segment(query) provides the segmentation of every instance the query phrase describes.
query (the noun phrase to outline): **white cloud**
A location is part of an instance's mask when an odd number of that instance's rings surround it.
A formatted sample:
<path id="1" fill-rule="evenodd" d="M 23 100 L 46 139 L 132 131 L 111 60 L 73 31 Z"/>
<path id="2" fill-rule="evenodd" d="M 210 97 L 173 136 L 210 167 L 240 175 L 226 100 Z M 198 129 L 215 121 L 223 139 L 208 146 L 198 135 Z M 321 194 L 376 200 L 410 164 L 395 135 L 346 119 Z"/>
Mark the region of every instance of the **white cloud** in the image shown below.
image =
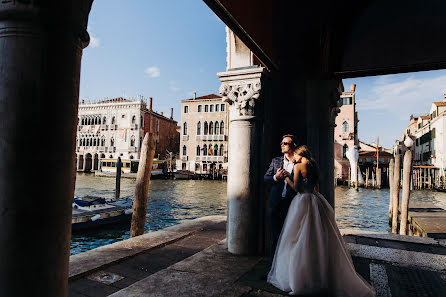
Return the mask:
<path id="1" fill-rule="evenodd" d="M 393 114 L 399 119 L 403 119 L 408 120 L 411 114 L 428 114 L 432 101 L 442 101 L 442 94 L 444 94 L 446 89 L 446 75 L 442 75 L 434 78 L 425 78 L 419 79 L 412 75 L 410 77 L 397 81 L 392 80 L 390 76 L 378 77 L 375 81 L 370 93 L 364 97 L 357 96 L 357 105 L 358 111 L 371 110 L 379 110 L 389 112 Z"/>
<path id="2" fill-rule="evenodd" d="M 152 66 L 147 68 L 146 68 L 144 72 L 149 75 L 149 76 L 153 78 L 160 77 L 160 68 L 156 66 Z"/>
<path id="3" fill-rule="evenodd" d="M 175 81 L 170 81 L 169 83 L 169 87 L 171 91 L 176 92 L 180 90 L 180 89 L 182 89 L 177 86 Z"/>
<path id="4" fill-rule="evenodd" d="M 99 38 L 95 37 L 94 35 L 90 33 L 90 41 L 89 46 L 93 48 L 96 48 L 100 46 L 100 42 Z"/>

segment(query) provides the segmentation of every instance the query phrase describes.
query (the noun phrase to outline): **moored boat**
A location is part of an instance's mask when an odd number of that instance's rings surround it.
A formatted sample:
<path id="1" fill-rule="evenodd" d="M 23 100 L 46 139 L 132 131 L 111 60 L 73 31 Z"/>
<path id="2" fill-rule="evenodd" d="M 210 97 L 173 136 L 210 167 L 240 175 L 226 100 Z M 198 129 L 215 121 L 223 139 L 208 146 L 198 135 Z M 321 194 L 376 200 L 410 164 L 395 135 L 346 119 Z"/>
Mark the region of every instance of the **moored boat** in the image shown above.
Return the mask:
<path id="1" fill-rule="evenodd" d="M 76 196 L 73 201 L 72 208 L 72 231 L 91 228 L 113 223 L 120 222 L 130 221 L 132 217 L 132 199 L 122 199 L 114 201 L 107 201 L 101 197 L 87 196 L 80 198 Z"/>

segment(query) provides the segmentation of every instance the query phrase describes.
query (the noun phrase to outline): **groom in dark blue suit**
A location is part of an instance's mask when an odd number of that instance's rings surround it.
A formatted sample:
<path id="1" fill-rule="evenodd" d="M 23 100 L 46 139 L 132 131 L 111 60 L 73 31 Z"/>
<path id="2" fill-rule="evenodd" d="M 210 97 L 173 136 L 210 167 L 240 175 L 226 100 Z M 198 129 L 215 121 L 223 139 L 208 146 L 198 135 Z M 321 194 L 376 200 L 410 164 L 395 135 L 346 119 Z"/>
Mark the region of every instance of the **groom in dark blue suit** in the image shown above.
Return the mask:
<path id="1" fill-rule="evenodd" d="M 273 158 L 271 163 L 264 177 L 265 182 L 272 185 L 271 187 L 270 196 L 268 203 L 268 212 L 270 223 L 270 251 L 269 262 L 272 263 L 276 247 L 291 201 L 296 194 L 296 193 L 285 181 L 285 177 L 288 176 L 293 180 L 293 171 L 294 165 L 293 152 L 297 145 L 295 137 L 292 135 L 288 134 L 283 136 L 282 142 L 280 143 L 282 152 L 284 155 L 280 157 Z"/>

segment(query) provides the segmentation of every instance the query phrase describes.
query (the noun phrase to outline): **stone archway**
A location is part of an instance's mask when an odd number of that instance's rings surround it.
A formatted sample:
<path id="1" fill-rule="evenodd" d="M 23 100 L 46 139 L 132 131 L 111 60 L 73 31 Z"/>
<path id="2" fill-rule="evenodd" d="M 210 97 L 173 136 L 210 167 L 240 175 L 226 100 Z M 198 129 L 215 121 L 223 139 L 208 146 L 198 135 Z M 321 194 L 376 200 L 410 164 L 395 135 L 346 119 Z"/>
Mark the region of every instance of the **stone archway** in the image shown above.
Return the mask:
<path id="1" fill-rule="evenodd" d="M 99 169 L 99 160 L 100 162 L 98 155 L 99 154 L 94 154 L 93 162 L 92 166 L 92 170 L 94 171 Z"/>
<path id="2" fill-rule="evenodd" d="M 80 154 L 79 157 L 79 159 L 77 171 L 83 171 L 84 167 L 84 155 Z"/>
<path id="3" fill-rule="evenodd" d="M 84 161 L 85 165 L 84 172 L 89 172 L 93 169 L 92 167 L 93 163 L 92 156 L 90 153 L 88 153 L 85 155 L 85 159 Z"/>

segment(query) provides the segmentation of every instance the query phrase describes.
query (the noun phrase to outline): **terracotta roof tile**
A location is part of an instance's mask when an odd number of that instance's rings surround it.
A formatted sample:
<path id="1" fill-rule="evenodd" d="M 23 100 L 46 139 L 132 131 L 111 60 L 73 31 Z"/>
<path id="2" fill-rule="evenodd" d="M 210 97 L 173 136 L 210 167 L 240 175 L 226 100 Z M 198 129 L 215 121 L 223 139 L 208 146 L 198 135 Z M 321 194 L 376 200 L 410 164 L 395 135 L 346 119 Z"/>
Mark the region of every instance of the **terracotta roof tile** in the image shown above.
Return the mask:
<path id="1" fill-rule="evenodd" d="M 420 116 L 421 119 L 430 119 L 430 116 Z"/>
<path id="2" fill-rule="evenodd" d="M 222 98 L 222 96 L 215 94 L 208 94 L 210 95 L 199 96 L 201 97 L 196 97 L 195 100 L 205 99 L 215 99 Z M 189 99 L 184 99 L 187 100 L 194 100 L 193 98 L 187 98 Z"/>

